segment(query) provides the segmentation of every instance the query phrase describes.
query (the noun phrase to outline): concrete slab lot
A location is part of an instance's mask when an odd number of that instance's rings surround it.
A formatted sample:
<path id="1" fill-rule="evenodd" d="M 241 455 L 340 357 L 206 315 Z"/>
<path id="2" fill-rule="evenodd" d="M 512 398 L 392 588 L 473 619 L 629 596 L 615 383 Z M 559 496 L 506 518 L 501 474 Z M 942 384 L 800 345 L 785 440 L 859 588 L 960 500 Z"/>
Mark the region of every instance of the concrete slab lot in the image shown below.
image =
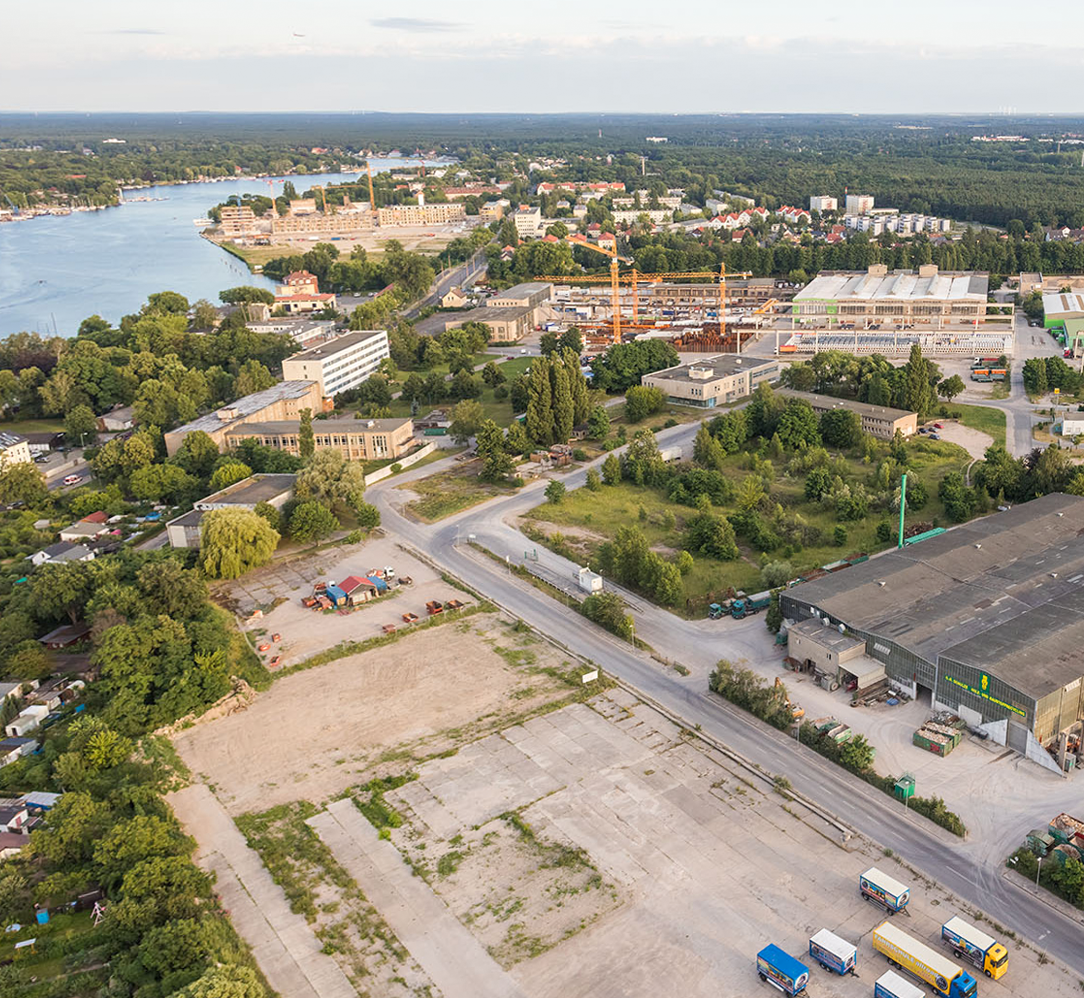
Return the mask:
<path id="1" fill-rule="evenodd" d="M 858 873 L 875 862 L 912 886 L 911 916 L 897 918 L 907 932 L 939 949 L 939 925 L 956 912 L 976 922 L 979 916 L 865 840 L 840 844 L 838 833 L 760 777 L 736 766 L 622 691 L 612 691 L 506 729 L 419 767 L 418 779 L 385 796 L 406 820 L 382 841 L 345 800 L 310 821 L 443 995 L 521 994 L 530 998 L 672 994 L 708 996 L 769 993 L 755 977 L 754 954 L 770 941 L 801 958 L 810 935 L 824 926 L 859 946 L 858 977 L 841 979 L 814 968 L 810 996 L 867 997 L 888 963 L 871 949 L 870 934 L 884 917 L 857 895 Z M 1024 945 L 1009 939 L 1011 967 L 1001 982 L 980 981 L 983 996 L 1079 995 L 1077 980 Z M 448 929 L 451 915 L 481 946 L 441 947 L 433 941 Z"/>

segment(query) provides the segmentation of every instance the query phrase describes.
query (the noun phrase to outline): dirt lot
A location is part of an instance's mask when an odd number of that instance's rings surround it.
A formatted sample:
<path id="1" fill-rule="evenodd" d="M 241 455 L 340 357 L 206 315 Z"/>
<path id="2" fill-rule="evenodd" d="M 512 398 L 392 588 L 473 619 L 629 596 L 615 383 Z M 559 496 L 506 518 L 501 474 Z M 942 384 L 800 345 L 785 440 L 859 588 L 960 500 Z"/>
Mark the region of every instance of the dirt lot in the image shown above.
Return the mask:
<path id="1" fill-rule="evenodd" d="M 987 434 L 954 421 L 942 421 L 942 429 L 936 431 L 943 440 L 957 444 L 962 447 L 974 458 L 982 460 L 986 450 L 995 441 Z"/>
<path id="2" fill-rule="evenodd" d="M 935 945 L 940 925 L 954 911 L 977 921 L 980 917 L 871 843 L 854 839 L 843 848 L 835 831 L 754 775 L 702 747 L 626 693 L 612 691 L 488 736 L 451 757 L 434 759 L 418 769 L 418 778 L 387 794 L 387 800 L 406 820 L 384 842 L 345 800 L 331 806 L 338 824 L 312 819 L 327 844 L 355 871 L 360 889 L 385 901 L 377 906 L 393 931 L 443 995 L 457 994 L 489 964 L 491 981 L 508 980 L 514 987 L 468 993 L 560 998 L 569 995 L 622 996 L 655 993 L 714 996 L 721 994 L 760 994 L 753 955 L 769 941 L 802 958 L 809 935 L 824 926 L 858 945 L 858 977 L 842 979 L 814 967 L 809 992 L 819 998 L 867 997 L 888 963 L 871 949 L 870 935 L 884 916 L 858 897 L 857 876 L 875 862 L 914 888 L 906 932 Z M 1080 994 L 1078 981 L 1025 945 L 1011 940 L 1010 970 L 1000 984 L 982 980 L 981 993 L 992 998 Z M 431 936 L 447 928 L 448 911 L 478 940 L 473 951 L 434 952 Z M 444 904 L 395 903 L 388 890 L 417 891 L 419 874 Z M 389 846 L 397 847 L 407 864 L 386 865 Z"/>
<path id="3" fill-rule="evenodd" d="M 466 601 L 470 599 L 440 578 L 439 574 L 422 561 L 405 554 L 393 541 L 381 537 L 356 546 L 336 548 L 322 554 L 264 567 L 223 588 L 220 600 L 230 606 L 244 622 L 243 629 L 252 633 L 257 645 L 266 642 L 268 636 L 279 632 L 283 640 L 261 655 L 265 661 L 279 655 L 279 668 L 288 668 L 344 641 L 359 641 L 380 635 L 385 624 L 407 627 L 400 616 L 407 611 L 418 615 L 420 621 L 426 617 L 425 604 L 431 600 L 446 601 L 452 597 Z M 311 594 L 314 581 L 340 580 L 386 566 L 394 567 L 398 577 L 411 577 L 413 584 L 393 589 L 390 594 L 348 612 L 317 612 L 304 607 L 299 600 Z M 264 616 L 252 618 L 250 613 L 260 607 Z"/>
<path id="4" fill-rule="evenodd" d="M 213 789 L 221 802 L 233 816 L 303 799 L 317 804 L 377 774 L 381 760 L 400 771 L 408 766 L 414 750 L 420 758 L 449 748 L 457 738 L 474 737 L 569 692 L 566 682 L 541 670 L 566 670 L 568 663 L 550 647 L 519 631 L 497 614 L 482 614 L 410 634 L 395 643 L 284 677 L 259 696 L 246 711 L 188 729 L 175 738 L 176 747 L 192 772 Z M 321 626 L 348 619 L 316 616 Z M 322 633 L 318 639 L 324 645 L 330 640 Z"/>

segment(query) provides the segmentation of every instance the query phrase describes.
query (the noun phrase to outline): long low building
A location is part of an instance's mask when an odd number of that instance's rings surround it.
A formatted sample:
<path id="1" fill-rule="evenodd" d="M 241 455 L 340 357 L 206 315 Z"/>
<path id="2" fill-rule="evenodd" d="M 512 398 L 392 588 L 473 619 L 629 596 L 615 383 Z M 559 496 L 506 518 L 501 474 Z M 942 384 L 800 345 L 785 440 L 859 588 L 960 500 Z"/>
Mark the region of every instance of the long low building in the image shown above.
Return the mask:
<path id="1" fill-rule="evenodd" d="M 442 317 L 444 330 L 457 328 L 468 322 L 484 323 L 490 329 L 490 342 L 517 342 L 529 332 L 534 324 L 535 308 L 524 306 L 511 306 L 509 307 L 479 307 L 456 313 L 450 313 Z"/>
<path id="2" fill-rule="evenodd" d="M 290 419 L 298 419 L 302 409 L 308 408 L 314 414 L 322 411 L 322 395 L 319 383 L 311 380 L 298 381 L 284 381 L 266 390 L 248 395 L 165 434 L 164 439 L 168 455 L 173 457 L 189 433 L 197 431 L 205 432 L 221 450 L 225 442 L 228 431 L 247 422 Z"/>
<path id="3" fill-rule="evenodd" d="M 644 386 L 661 389 L 671 403 L 698 407 L 711 408 L 747 397 L 763 382 L 778 379 L 780 368 L 778 360 L 743 357 L 732 354 L 723 354 L 662 370 L 643 376 L 641 381 Z"/>
<path id="4" fill-rule="evenodd" d="M 781 593 L 783 615 L 797 621 L 819 618 L 825 626 L 842 627 L 865 642 L 867 655 L 883 664 L 888 678 L 930 707 L 951 711 L 973 726 L 981 726 L 995 742 L 1006 745 L 1049 768 L 1060 769 L 1048 750 L 1051 746 L 1063 757 L 1068 736 L 1080 732 L 1084 721 L 1084 543 L 1084 498 L 1052 493 Z"/>
<path id="5" fill-rule="evenodd" d="M 335 449 L 349 460 L 396 460 L 406 455 L 412 446 L 414 431 L 413 420 L 409 417 L 400 418 L 370 419 L 341 418 L 313 421 L 315 449 Z M 254 439 L 261 445 L 285 451 L 299 457 L 299 420 L 240 423 L 226 433 L 227 447 L 236 447 L 243 439 Z"/>
<path id="6" fill-rule="evenodd" d="M 917 271 L 889 271 L 884 263 L 870 266 L 866 272 L 822 272 L 794 296 L 792 313 L 799 322 L 831 326 L 856 324 L 860 326 L 887 323 L 941 327 L 947 324 L 982 324 L 986 319 L 989 276 L 986 272 L 940 272 L 936 264 L 921 265 Z"/>
<path id="7" fill-rule="evenodd" d="M 862 431 L 882 439 L 893 440 L 897 429 L 905 438 L 917 433 L 917 414 L 911 411 L 888 407 L 816 393 L 798 391 L 784 388 L 779 390 L 782 395 L 807 401 L 818 415 L 838 409 L 843 409 L 855 412 L 860 418 Z"/>

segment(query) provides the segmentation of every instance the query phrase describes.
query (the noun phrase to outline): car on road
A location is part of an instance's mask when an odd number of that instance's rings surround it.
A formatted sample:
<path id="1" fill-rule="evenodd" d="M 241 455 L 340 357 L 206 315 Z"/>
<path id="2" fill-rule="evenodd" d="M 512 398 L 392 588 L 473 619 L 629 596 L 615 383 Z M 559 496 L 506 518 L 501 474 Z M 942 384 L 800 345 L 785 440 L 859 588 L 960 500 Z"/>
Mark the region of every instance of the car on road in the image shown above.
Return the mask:
<path id="1" fill-rule="evenodd" d="M 49 456 L 46 454 L 37 454 L 33 459 L 35 463 L 45 463 L 49 460 Z"/>
<path id="2" fill-rule="evenodd" d="M 73 486 L 83 482 L 83 477 L 79 475 L 69 475 L 64 478 L 62 484 L 66 486 Z"/>

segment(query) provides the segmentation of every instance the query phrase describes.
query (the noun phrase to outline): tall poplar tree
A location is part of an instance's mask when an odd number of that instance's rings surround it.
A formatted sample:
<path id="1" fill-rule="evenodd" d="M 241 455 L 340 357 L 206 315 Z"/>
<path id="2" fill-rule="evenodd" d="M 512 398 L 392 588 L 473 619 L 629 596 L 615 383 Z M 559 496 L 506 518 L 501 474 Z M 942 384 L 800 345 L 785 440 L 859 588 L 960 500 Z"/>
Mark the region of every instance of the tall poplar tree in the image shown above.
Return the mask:
<path id="1" fill-rule="evenodd" d="M 553 429 L 553 412 L 549 362 L 546 358 L 540 357 L 533 361 L 528 381 L 528 399 L 526 412 L 525 427 L 528 437 L 538 445 L 548 446 L 554 442 Z"/>

